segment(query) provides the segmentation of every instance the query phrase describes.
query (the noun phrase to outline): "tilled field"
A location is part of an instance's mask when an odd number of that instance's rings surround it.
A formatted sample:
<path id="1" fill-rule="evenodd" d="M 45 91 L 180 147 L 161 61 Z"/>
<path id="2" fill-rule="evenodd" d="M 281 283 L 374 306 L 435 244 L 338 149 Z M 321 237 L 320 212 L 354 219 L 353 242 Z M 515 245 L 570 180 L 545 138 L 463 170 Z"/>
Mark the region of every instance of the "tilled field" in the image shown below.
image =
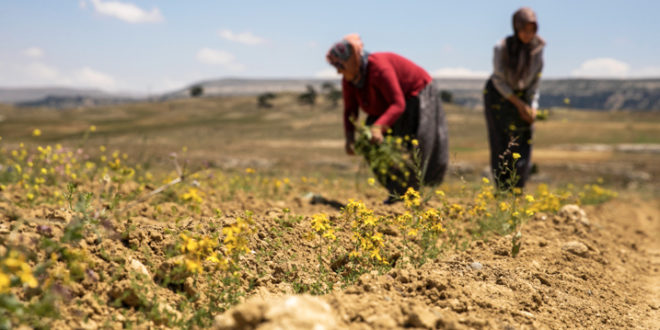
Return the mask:
<path id="1" fill-rule="evenodd" d="M 377 265 L 367 257 L 358 262 L 345 258 L 355 245 L 350 236 L 351 229 L 342 212 L 324 204 L 311 204 L 309 199 L 297 197 L 292 191 L 275 202 L 240 192 L 232 201 L 207 202 L 192 209 L 187 202 L 143 202 L 132 205 L 126 217 L 116 217 L 92 207 L 87 215 L 66 207 L 2 202 L 2 255 L 12 255 L 6 250 L 21 251 L 23 260 L 35 269 L 36 287 L 25 284 L 10 290 L 20 302 L 50 304 L 53 312 L 35 320 L 31 315 L 13 316 L 38 327 L 95 328 L 209 326 L 214 321 L 218 328 L 310 328 L 316 325 L 333 328 L 537 327 L 546 328 L 578 327 L 657 328 L 659 302 L 653 288 L 658 286 L 658 205 L 634 196 L 623 196 L 596 206 L 563 206 L 558 213 L 544 212 L 535 214 L 522 226 L 523 240 L 519 255 L 511 257 L 511 236 L 490 235 L 485 239 L 471 239 L 467 231 L 459 231 L 465 240 L 458 248 L 446 247 L 420 264 L 413 253 L 402 245 L 407 233 L 388 227 L 378 229 L 386 236 L 382 254 L 389 257 L 390 265 Z M 221 229 L 236 226 L 238 219 L 250 219 L 244 250 L 233 259 L 227 251 L 227 232 Z M 312 219 L 315 214 L 327 214 L 338 238 L 331 245 L 315 234 Z M 204 238 L 215 240 L 209 251 L 230 260 L 231 270 L 204 258 L 197 267 L 188 265 L 186 260 L 199 260 Z M 406 213 L 406 205 L 380 206 L 378 201 L 367 199 L 364 204 L 374 206 L 376 217 Z M 446 230 L 437 237 L 440 244 L 450 240 Z M 78 238 L 71 232 L 82 222 Z M 442 208 L 440 204 L 431 202 L 429 207 Z M 190 250 L 191 239 L 197 246 Z"/>

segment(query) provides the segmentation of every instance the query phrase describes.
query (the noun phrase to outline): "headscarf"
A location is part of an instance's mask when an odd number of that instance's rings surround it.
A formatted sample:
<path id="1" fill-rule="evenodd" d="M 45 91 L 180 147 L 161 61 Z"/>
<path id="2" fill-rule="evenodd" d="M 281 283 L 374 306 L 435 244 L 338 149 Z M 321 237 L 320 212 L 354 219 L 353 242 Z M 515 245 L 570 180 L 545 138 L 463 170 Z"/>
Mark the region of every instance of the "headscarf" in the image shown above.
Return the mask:
<path id="1" fill-rule="evenodd" d="M 366 77 L 366 73 L 368 52 L 365 52 L 363 48 L 363 43 L 358 34 L 350 34 L 345 36 L 342 40 L 336 43 L 331 47 L 326 56 L 327 61 L 337 69 L 343 68 L 348 61 L 360 61 L 355 65 L 359 67 L 359 72 L 356 81 L 351 82 L 355 85 L 360 88 L 364 86 L 364 82 Z"/>
<path id="2" fill-rule="evenodd" d="M 531 63 L 531 57 L 540 51 L 546 43 L 540 36 L 536 35 L 528 44 L 524 44 L 518 37 L 518 32 L 528 24 L 533 23 L 536 31 L 538 31 L 538 22 L 535 12 L 530 8 L 526 7 L 522 7 L 514 13 L 512 20 L 514 34 L 506 39 L 506 46 L 507 50 L 506 59 L 506 63 L 509 70 L 513 73 L 515 81 L 518 81 L 528 73 Z"/>

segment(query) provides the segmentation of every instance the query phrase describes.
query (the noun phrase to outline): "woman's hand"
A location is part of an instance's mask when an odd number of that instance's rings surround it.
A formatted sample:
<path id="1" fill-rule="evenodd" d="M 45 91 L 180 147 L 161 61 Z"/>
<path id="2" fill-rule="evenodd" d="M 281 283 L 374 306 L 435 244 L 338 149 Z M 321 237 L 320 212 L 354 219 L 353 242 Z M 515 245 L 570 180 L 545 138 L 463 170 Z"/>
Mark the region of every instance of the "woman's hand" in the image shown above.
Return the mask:
<path id="1" fill-rule="evenodd" d="M 371 128 L 371 136 L 372 134 L 371 142 L 377 144 L 378 144 L 382 143 L 384 139 L 382 131 L 383 131 L 383 126 L 373 125 Z"/>
<path id="2" fill-rule="evenodd" d="M 537 116 L 537 109 L 529 106 L 527 106 L 527 112 L 529 115 L 529 119 L 532 120 L 527 122 L 531 124 L 536 120 Z"/>
<path id="3" fill-rule="evenodd" d="M 520 116 L 522 120 L 532 125 L 536 117 L 536 109 L 531 107 L 516 96 L 512 94 L 508 98 L 509 101 L 512 102 L 517 109 Z"/>
<path id="4" fill-rule="evenodd" d="M 533 108 L 526 104 L 523 104 L 522 109 L 518 107 L 518 111 L 522 119 L 529 124 L 533 124 L 534 121 L 536 117 L 536 109 Z"/>
<path id="5" fill-rule="evenodd" d="M 345 145 L 345 150 L 348 155 L 355 155 L 354 145 L 354 141 L 348 140 L 347 138 Z"/>

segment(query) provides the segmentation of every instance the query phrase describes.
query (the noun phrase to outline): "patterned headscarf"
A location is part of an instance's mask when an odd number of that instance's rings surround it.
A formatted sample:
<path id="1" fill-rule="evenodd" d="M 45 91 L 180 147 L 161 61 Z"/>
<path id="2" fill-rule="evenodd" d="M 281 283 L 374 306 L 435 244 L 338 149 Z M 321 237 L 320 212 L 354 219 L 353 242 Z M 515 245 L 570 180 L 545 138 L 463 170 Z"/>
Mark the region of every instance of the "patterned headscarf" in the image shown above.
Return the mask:
<path id="1" fill-rule="evenodd" d="M 353 54 L 356 58 L 360 58 L 363 53 L 363 44 L 358 34 L 349 34 L 340 41 L 336 43 L 331 47 L 326 56 L 327 61 L 331 64 L 337 68 L 341 68 L 345 62 L 349 60 Z"/>
<path id="2" fill-rule="evenodd" d="M 351 82 L 358 87 L 363 87 L 365 81 L 366 73 L 368 52 L 365 52 L 363 48 L 363 43 L 358 34 L 350 34 L 345 36 L 342 40 L 336 43 L 331 47 L 326 56 L 327 61 L 337 69 L 342 69 L 345 67 L 345 63 L 349 61 L 360 61 L 355 64 L 359 66 L 359 73 L 356 81 Z"/>

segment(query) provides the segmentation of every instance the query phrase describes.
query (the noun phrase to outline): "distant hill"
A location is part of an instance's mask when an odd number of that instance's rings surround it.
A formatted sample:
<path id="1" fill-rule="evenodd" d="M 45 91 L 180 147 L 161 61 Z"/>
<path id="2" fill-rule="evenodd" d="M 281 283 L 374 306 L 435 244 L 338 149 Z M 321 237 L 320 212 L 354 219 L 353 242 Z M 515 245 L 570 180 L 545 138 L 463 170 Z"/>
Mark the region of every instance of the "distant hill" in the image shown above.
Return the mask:
<path id="1" fill-rule="evenodd" d="M 320 90 L 322 84 L 329 81 L 339 85 L 339 80 L 326 79 L 255 79 L 228 78 L 224 79 L 203 81 L 173 92 L 162 95 L 161 99 L 168 99 L 186 97 L 190 97 L 190 89 L 194 86 L 201 86 L 203 89 L 203 95 L 210 96 L 254 95 L 269 92 L 273 93 L 290 92 L 300 92 L 305 91 L 307 85 L 312 85 L 316 90 Z"/>
<path id="2" fill-rule="evenodd" d="M 540 106 L 547 107 L 563 106 L 564 98 L 569 98 L 571 107 L 583 109 L 625 110 L 640 111 L 660 111 L 660 79 L 620 80 L 598 80 L 576 79 L 574 80 L 547 80 L 541 82 L 541 91 Z"/>
<path id="3" fill-rule="evenodd" d="M 660 111 L 660 79 L 620 80 L 573 79 L 547 79 L 541 81 L 540 94 L 540 108 L 559 107 L 566 107 L 564 100 L 568 98 L 570 102 L 570 107 L 589 110 L 620 110 L 643 111 Z M 482 107 L 483 91 L 485 80 L 436 79 L 435 82 L 439 89 L 451 91 L 454 97 L 455 103 L 471 107 Z"/>
<path id="4" fill-rule="evenodd" d="M 68 108 L 84 106 L 105 105 L 123 103 L 136 101 L 138 99 L 129 96 L 107 93 L 99 90 L 89 89 L 80 89 L 51 87 L 53 88 L 0 88 L 0 103 L 12 104 L 21 107 L 39 107 Z"/>
<path id="5" fill-rule="evenodd" d="M 70 97 L 74 96 L 95 97 L 110 97 L 111 95 L 102 91 L 93 89 L 84 89 L 62 88 L 54 87 L 50 88 L 46 87 L 47 88 L 0 88 L 0 103 L 16 104 L 17 103 L 42 99 L 49 96 L 53 96 Z"/>
<path id="6" fill-rule="evenodd" d="M 251 79 L 229 78 L 199 82 L 178 90 L 148 99 L 111 94 L 96 90 L 57 88 L 0 88 L 0 103 L 9 103 L 19 106 L 64 108 L 116 104 L 129 102 L 153 100 L 164 100 L 190 97 L 192 86 L 202 86 L 202 97 L 207 96 L 256 95 L 263 93 L 300 92 L 305 91 L 308 84 L 319 90 L 324 82 L 333 82 L 338 88 L 340 82 L 336 79 Z M 541 108 L 558 107 L 566 107 L 564 100 L 568 98 L 570 102 L 570 107 L 589 110 L 660 111 L 660 79 L 618 80 L 583 79 L 547 79 L 542 81 L 540 104 Z M 455 103 L 476 109 L 482 106 L 484 79 L 435 79 L 434 82 L 439 89 L 451 92 Z"/>
<path id="7" fill-rule="evenodd" d="M 589 110 L 620 110 L 643 111 L 660 111 L 660 79 L 628 80 L 570 79 L 547 79 L 542 81 L 541 88 L 540 107 L 544 108 L 553 107 L 566 107 L 564 100 L 569 98 L 571 107 Z M 303 92 L 307 85 L 313 85 L 318 91 L 324 82 L 332 82 L 339 86 L 339 80 L 326 79 L 240 79 L 232 78 L 199 82 L 190 86 L 201 86 L 206 96 L 253 95 L 266 92 Z M 434 83 L 441 90 L 451 91 L 455 103 L 470 107 L 477 108 L 482 106 L 485 79 L 435 79 Z M 163 99 L 190 97 L 190 87 L 162 95 Z"/>
<path id="8" fill-rule="evenodd" d="M 120 104 L 138 101 L 135 99 L 122 98 L 114 97 L 109 97 L 105 96 L 103 97 L 83 96 L 79 95 L 75 96 L 55 96 L 49 95 L 43 98 L 31 101 L 26 101 L 15 103 L 16 107 L 46 107 L 59 109 L 70 108 L 85 107 Z"/>

